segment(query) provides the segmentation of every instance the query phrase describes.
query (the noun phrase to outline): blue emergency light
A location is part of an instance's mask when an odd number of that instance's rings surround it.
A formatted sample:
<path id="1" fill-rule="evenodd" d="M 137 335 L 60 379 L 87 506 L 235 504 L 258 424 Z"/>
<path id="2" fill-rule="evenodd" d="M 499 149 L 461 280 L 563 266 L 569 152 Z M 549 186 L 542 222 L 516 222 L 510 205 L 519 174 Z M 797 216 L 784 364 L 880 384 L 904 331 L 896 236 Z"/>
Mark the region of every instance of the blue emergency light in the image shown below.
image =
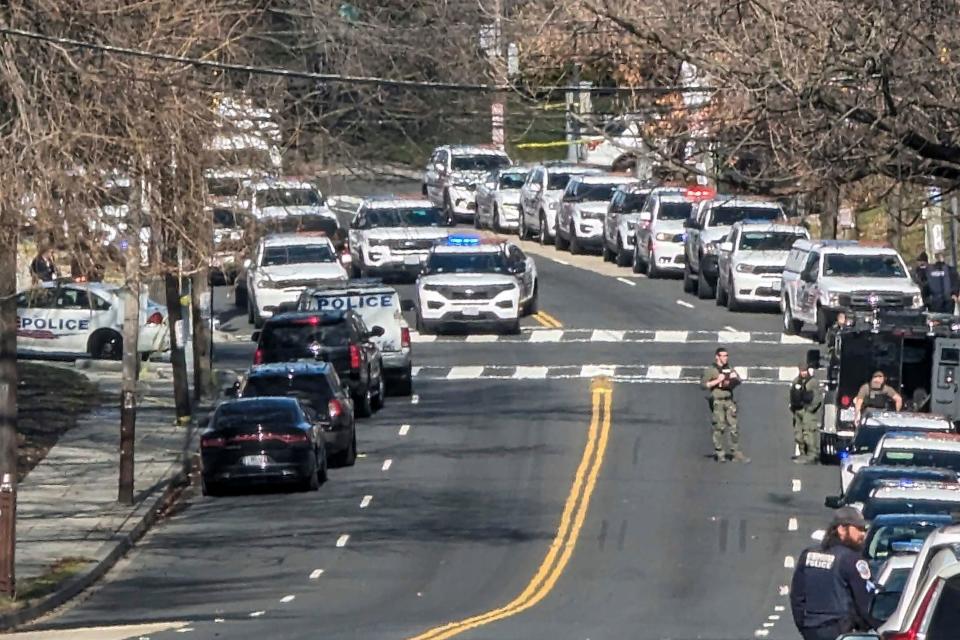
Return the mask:
<path id="1" fill-rule="evenodd" d="M 468 236 L 455 235 L 453 236 L 448 236 L 447 241 L 447 246 L 480 246 L 480 238 L 476 236 Z"/>
<path id="2" fill-rule="evenodd" d="M 841 464 L 843 464 L 849 457 L 849 452 L 845 449 L 844 449 L 839 452 L 839 459 Z"/>

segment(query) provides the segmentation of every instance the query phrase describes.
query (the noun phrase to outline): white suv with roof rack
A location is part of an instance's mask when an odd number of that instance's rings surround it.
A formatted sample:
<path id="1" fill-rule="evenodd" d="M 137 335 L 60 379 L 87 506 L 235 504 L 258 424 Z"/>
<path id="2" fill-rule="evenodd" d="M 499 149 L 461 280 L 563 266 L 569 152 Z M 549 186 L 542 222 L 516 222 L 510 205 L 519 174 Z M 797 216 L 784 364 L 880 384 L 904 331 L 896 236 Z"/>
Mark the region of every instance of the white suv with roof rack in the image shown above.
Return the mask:
<path id="1" fill-rule="evenodd" d="M 512 161 L 504 151 L 498 149 L 479 146 L 455 145 L 445 145 L 435 149 L 425 169 L 422 186 L 423 195 L 427 197 L 437 206 L 443 208 L 449 220 L 472 221 L 476 212 L 476 187 L 490 171 L 511 165 Z"/>
<path id="2" fill-rule="evenodd" d="M 809 234 L 803 227 L 765 222 L 742 221 L 735 224 L 723 242 L 719 246 L 716 300 L 718 305 L 725 305 L 732 311 L 738 310 L 745 304 L 777 304 L 780 298 L 779 283 L 791 248 L 797 240 L 809 239 Z"/>
<path id="3" fill-rule="evenodd" d="M 822 342 L 838 310 L 862 311 L 881 308 L 892 309 L 918 309 L 923 307 L 923 298 L 900 254 L 894 248 L 863 245 L 854 241 L 825 241 L 803 240 L 796 243 L 791 250 L 782 276 L 780 298 L 784 332 L 791 334 L 799 334 L 805 322 L 815 325 L 817 338 Z"/>
<path id="4" fill-rule="evenodd" d="M 247 182 L 239 199 L 247 204 L 249 213 L 258 220 L 296 216 L 321 216 L 336 222 L 336 216 L 328 207 L 320 191 L 310 183 L 295 179 L 282 179 L 278 178 Z"/>
<path id="5" fill-rule="evenodd" d="M 558 249 L 569 249 L 571 253 L 577 254 L 588 248 L 601 248 L 603 242 L 604 222 L 611 198 L 617 188 L 626 185 L 639 184 L 638 180 L 631 176 L 605 175 L 582 175 L 572 177 L 566 186 L 556 220 L 556 245 Z"/>
<path id="6" fill-rule="evenodd" d="M 528 175 L 520 191 L 519 213 L 520 219 L 518 235 L 521 240 L 528 240 L 537 234 L 542 245 L 553 244 L 556 231 L 556 220 L 565 188 L 572 177 L 579 175 L 599 175 L 603 173 L 600 169 L 575 164 L 559 162 L 547 162 L 533 168 Z"/>
<path id="7" fill-rule="evenodd" d="M 639 214 L 634 233 L 633 244 L 635 248 L 633 259 L 633 272 L 638 273 L 647 273 L 648 277 L 654 279 L 672 272 L 681 272 L 684 266 L 684 243 L 685 239 L 684 224 L 692 215 L 696 201 L 690 189 L 683 187 L 659 187 L 652 190 Z"/>

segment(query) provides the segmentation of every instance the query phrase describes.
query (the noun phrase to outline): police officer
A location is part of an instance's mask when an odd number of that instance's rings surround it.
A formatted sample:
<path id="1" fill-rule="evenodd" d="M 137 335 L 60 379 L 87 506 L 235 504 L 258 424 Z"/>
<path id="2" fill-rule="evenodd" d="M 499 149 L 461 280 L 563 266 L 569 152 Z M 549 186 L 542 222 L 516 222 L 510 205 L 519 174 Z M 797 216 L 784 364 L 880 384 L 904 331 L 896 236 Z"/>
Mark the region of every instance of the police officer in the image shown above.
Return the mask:
<path id="1" fill-rule="evenodd" d="M 791 383 L 789 406 L 793 416 L 793 428 L 795 441 L 798 453 L 794 458 L 794 462 L 800 464 L 816 464 L 819 451 L 818 434 L 818 418 L 823 399 L 819 384 L 813 375 L 813 371 L 805 361 L 799 365 L 799 374 Z"/>
<path id="2" fill-rule="evenodd" d="M 854 400 L 854 404 L 856 411 L 856 419 L 859 420 L 865 408 L 888 409 L 893 408 L 897 411 L 901 411 L 903 404 L 902 396 L 886 383 L 885 373 L 877 369 L 873 374 L 870 381 L 861 386 Z"/>
<path id="3" fill-rule="evenodd" d="M 960 276 L 955 268 L 945 263 L 942 253 L 936 253 L 935 258 L 935 263 L 929 266 L 926 273 L 926 280 L 924 292 L 925 300 L 929 310 L 933 312 L 953 314 L 955 310 L 955 305 L 960 295 Z"/>
<path id="4" fill-rule="evenodd" d="M 701 380 L 701 385 L 707 392 L 707 398 L 712 418 L 712 436 L 715 460 L 722 463 L 727 461 L 727 453 L 724 446 L 725 434 L 729 439 L 729 456 L 735 461 L 746 463 L 751 461 L 740 451 L 737 417 L 737 406 L 733 396 L 733 391 L 741 382 L 740 375 L 729 365 L 729 354 L 725 348 L 719 347 L 715 352 L 715 362 L 704 370 Z"/>
<path id="5" fill-rule="evenodd" d="M 808 548 L 801 553 L 797 561 L 790 592 L 791 608 L 796 626 L 805 640 L 835 640 L 839 635 L 856 630 L 864 631 L 878 627 L 882 623 L 869 614 L 870 597 L 867 584 L 871 577 L 869 565 L 862 556 L 867 524 L 860 512 L 852 507 L 842 507 L 835 512 L 831 524 L 819 546 Z"/>
<path id="6" fill-rule="evenodd" d="M 834 323 L 827 329 L 825 340 L 825 344 L 827 348 L 830 362 L 833 362 L 836 358 L 836 337 L 842 328 L 846 326 L 847 320 L 847 313 L 843 310 L 839 310 L 836 314 Z"/>

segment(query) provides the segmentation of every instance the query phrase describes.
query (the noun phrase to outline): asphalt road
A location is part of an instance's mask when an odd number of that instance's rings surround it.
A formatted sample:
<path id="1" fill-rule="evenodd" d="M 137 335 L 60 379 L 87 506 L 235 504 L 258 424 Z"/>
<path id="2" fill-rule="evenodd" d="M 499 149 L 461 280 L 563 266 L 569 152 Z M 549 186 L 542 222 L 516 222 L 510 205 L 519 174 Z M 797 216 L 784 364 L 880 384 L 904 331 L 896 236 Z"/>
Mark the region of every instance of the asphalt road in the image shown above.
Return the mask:
<path id="1" fill-rule="evenodd" d="M 385 410 L 357 425 L 361 457 L 354 468 L 332 470 L 330 481 L 316 493 L 265 492 L 214 499 L 191 494 L 100 586 L 72 606 L 36 626 L 60 637 L 74 629 L 79 639 L 108 637 L 91 627 L 128 624 L 109 637 L 166 638 L 427 638 L 709 640 L 796 639 L 785 592 L 792 560 L 829 518 L 821 500 L 836 487 L 836 468 L 794 466 L 785 385 L 744 383 L 739 392 L 742 445 L 754 461 L 748 465 L 712 463 L 707 408 L 700 388 L 680 381 L 595 383 L 589 365 L 706 366 L 719 339 L 727 340 L 735 366 L 794 366 L 810 345 L 779 343 L 779 317 L 770 313 L 731 313 L 682 293 L 679 281 L 651 281 L 622 270 L 625 280 L 538 256 L 543 319 L 526 318 L 522 337 L 472 343 L 462 336 L 444 336 L 415 344 L 415 364 L 427 370 L 458 370 L 464 376 L 417 378 L 413 398 L 389 398 Z M 219 366 L 244 369 L 253 353 L 245 317 L 232 309 L 228 290 L 220 288 L 215 297 L 223 331 L 235 339 L 216 346 Z M 501 380 L 468 374 L 490 367 L 527 372 L 560 364 L 580 367 L 578 376 L 546 380 L 515 373 Z"/>

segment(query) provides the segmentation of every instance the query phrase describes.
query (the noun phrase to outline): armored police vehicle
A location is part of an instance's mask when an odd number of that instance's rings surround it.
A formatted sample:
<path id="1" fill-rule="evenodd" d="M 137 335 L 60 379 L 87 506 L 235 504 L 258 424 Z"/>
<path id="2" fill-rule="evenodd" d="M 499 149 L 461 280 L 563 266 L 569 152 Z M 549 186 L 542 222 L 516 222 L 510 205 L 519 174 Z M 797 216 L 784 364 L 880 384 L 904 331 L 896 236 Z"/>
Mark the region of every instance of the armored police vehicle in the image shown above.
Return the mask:
<path id="1" fill-rule="evenodd" d="M 845 326 L 836 331 L 832 343 L 827 345 L 829 352 L 821 430 L 821 457 L 832 460 L 850 444 L 855 432 L 857 416 L 854 401 L 861 386 L 869 382 L 873 372 L 879 370 L 885 373 L 887 384 L 902 396 L 904 410 L 944 415 L 956 425 L 960 419 L 960 392 L 957 380 L 960 369 L 960 318 L 950 315 L 930 314 L 917 310 L 876 309 L 869 312 L 851 314 Z M 882 393 L 872 393 L 865 399 L 863 408 L 892 409 L 888 396 Z M 811 349 L 807 357 L 813 367 L 820 367 L 820 351 Z"/>

